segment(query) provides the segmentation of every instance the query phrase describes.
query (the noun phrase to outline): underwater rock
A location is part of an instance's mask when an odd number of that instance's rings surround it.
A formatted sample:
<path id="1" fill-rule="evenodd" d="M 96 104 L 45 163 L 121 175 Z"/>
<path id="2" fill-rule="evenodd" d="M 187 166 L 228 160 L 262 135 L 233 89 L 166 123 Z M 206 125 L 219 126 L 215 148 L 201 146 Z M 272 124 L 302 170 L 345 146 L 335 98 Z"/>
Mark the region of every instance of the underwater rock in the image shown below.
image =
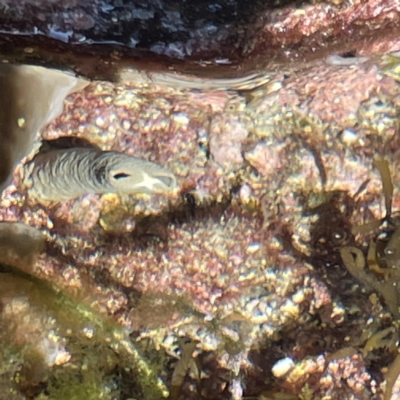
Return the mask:
<path id="1" fill-rule="evenodd" d="M 101 0 L 69 1 L 61 3 L 50 0 L 21 1 L 3 0 L 0 10 L 0 21 L 2 28 L 0 35 L 0 58 L 12 62 L 39 63 L 43 65 L 68 68 L 91 78 L 117 79 L 118 71 L 129 66 L 141 70 L 166 71 L 172 69 L 208 76 L 241 76 L 245 71 L 252 72 L 262 69 L 279 70 L 315 60 L 339 54 L 349 58 L 374 55 L 400 50 L 398 30 L 400 9 L 398 3 L 390 0 L 343 0 L 307 1 L 275 0 L 248 2 L 241 0 L 197 0 L 195 9 L 184 0 L 140 1 L 122 2 L 118 0 Z"/>
<path id="2" fill-rule="evenodd" d="M 41 67 L 31 66 L 1 64 L 0 69 L 0 86 L 2 94 L 2 103 L 0 109 L 0 137 L 2 145 L 0 151 L 1 164 L 0 171 L 0 190 L 4 189 L 10 182 L 13 171 L 17 163 L 31 151 L 35 137 L 39 130 L 61 113 L 65 97 L 75 90 L 83 88 L 85 84 L 83 80 L 72 75 L 55 70 L 45 69 Z"/>
<path id="3" fill-rule="evenodd" d="M 176 351 L 177 337 L 187 337 L 197 342 L 193 355 L 201 371 L 221 371 L 195 385 L 210 397 L 221 398 L 225 389 L 233 396 L 259 396 L 273 384 L 278 392 L 322 398 L 329 393 L 336 397 L 358 394 L 362 399 L 384 390 L 372 383 L 385 379 L 380 371 L 365 368 L 377 356 L 381 365 L 388 365 L 393 358 L 396 335 L 384 341 L 390 347 L 378 355 L 374 352 L 381 344 L 366 347 L 366 343 L 393 321 L 384 299 L 351 275 L 341 260 L 341 248 L 358 244 L 351 228 L 381 215 L 380 177 L 370 161 L 374 153 L 384 154 L 396 168 L 398 150 L 397 121 L 400 87 L 396 73 L 399 60 L 393 55 L 354 65 L 316 64 L 313 68 L 286 75 L 272 74 L 264 84 L 250 91 L 220 90 L 227 81 L 205 80 L 201 90 L 188 86 L 129 81 L 125 83 L 93 82 L 65 99 L 63 112 L 42 130 L 34 147 L 40 146 L 41 140 L 88 141 L 102 151 L 123 152 L 161 165 L 173 173 L 181 189 L 180 195 L 168 198 L 155 194 L 142 196 L 90 195 L 49 207 L 33 201 L 25 202 L 26 192 L 22 183 L 23 167 L 15 171 L 13 184 L 4 192 L 0 210 L 3 220 L 18 220 L 41 229 L 47 240 L 46 250 L 34 264 L 35 273 L 70 291 L 82 287 L 94 306 L 143 340 L 151 340 L 159 350 L 152 353 L 151 358 Z M 286 356 L 294 360 L 294 368 L 278 381 L 273 375 L 273 364 Z M 195 393 L 189 379 L 183 378 L 181 395 L 190 399 Z M 394 179 L 394 208 L 398 201 L 398 185 Z M 341 377 L 346 371 L 353 371 L 343 385 Z M 164 373 L 172 377 L 175 371 L 168 369 Z M 222 371 L 230 371 L 230 377 L 223 376 Z M 362 354 L 355 358 L 351 355 L 362 350 Z"/>
<path id="4" fill-rule="evenodd" d="M 392 170 L 398 170 L 400 82 L 398 53 L 381 55 L 398 49 L 398 3 L 384 0 L 315 2 L 299 6 L 291 2 L 262 2 L 245 12 L 240 2 L 199 2 L 199 14 L 184 13 L 180 2 L 137 3 L 74 1 L 60 2 L 35 0 L 21 2 L 16 6 L 5 0 L 0 15 L 5 31 L 0 34 L 0 47 L 3 60 L 30 60 L 50 66 L 56 63 L 93 78 L 105 77 L 64 98 L 77 78 L 70 75 L 63 90 L 39 80 L 37 92 L 63 105 L 62 113 L 54 119 L 48 104 L 31 97 L 25 108 L 36 116 L 25 136 L 18 135 L 26 122 L 4 101 L 2 120 L 14 122 L 13 131 L 20 146 L 12 147 L 12 161 L 6 165 L 5 178 L 31 147 L 39 148 L 43 139 L 87 140 L 99 149 L 141 158 L 170 170 L 182 191 L 177 196 L 93 194 L 47 206 L 28 198 L 23 182 L 24 168 L 18 165 L 0 203 L 0 218 L 5 221 L 25 223 L 40 230 L 46 239 L 45 252 L 36 257 L 42 246 L 34 247 L 28 270 L 37 281 L 24 287 L 13 273 L 10 279 L 17 282 L 1 300 L 5 311 L 21 299 L 17 288 L 33 287 L 20 304 L 34 304 L 39 320 L 50 321 L 62 344 L 67 344 L 73 363 L 73 383 L 60 377 L 72 375 L 69 363 L 59 370 L 46 361 L 41 385 L 33 384 L 39 392 L 58 390 L 69 398 L 76 394 L 65 389 L 92 387 L 96 397 L 126 395 L 135 398 L 162 398 L 169 391 L 174 399 L 222 398 L 312 398 L 381 399 L 384 395 L 384 380 L 394 386 L 397 368 L 386 375 L 381 371 L 398 361 L 396 304 L 389 307 L 377 284 L 365 285 L 372 279 L 383 280 L 382 271 L 364 268 L 368 282 L 351 275 L 342 258 L 343 248 L 357 248 L 364 257 L 375 233 L 355 234 L 353 228 L 384 216 L 380 178 L 371 161 L 376 154 L 386 158 Z M 39 292 L 45 281 L 63 291 L 63 304 L 53 318 Z M 49 327 L 33 344 L 46 355 L 52 355 Z M 273 367 L 281 359 L 293 360 L 292 369 L 277 379 Z M 53 75 L 45 68 L 4 66 L 4 70 L 17 74 L 31 68 Z M 400 205 L 399 184 L 394 176 L 393 211 Z M 18 324 L 18 314 L 2 314 L 3 324 Z M 78 334 L 67 329 L 69 321 L 79 321 Z M 22 98 L 32 79 L 26 79 L 20 91 Z M 143 396 L 145 388 L 158 388 L 153 395 Z M 15 376 L 15 367 L 7 366 L 6 376 Z M 4 78 L 6 92 L 13 81 Z M 21 390 L 13 379 L 12 390 Z M 21 341 L 29 345 L 29 334 Z M 30 328 L 21 324 L 19 332 Z M 101 12 L 92 12 L 100 4 Z"/>
<path id="5" fill-rule="evenodd" d="M 44 250 L 45 244 L 45 239 L 41 232 L 34 228 L 18 222 L 2 222 L 0 225 L 0 262 L 7 265 L 14 265 L 23 270 L 31 273 L 36 257 Z"/>

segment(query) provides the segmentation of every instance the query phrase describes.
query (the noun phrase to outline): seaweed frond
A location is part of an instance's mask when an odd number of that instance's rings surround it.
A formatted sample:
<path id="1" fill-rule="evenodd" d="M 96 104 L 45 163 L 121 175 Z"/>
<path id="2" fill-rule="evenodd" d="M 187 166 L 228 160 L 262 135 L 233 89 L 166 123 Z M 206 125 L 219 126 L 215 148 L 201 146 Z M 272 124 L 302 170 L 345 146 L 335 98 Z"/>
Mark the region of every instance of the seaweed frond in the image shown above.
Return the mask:
<path id="1" fill-rule="evenodd" d="M 386 386 L 383 400 L 390 400 L 392 397 L 392 392 L 395 384 L 400 374 L 400 353 L 399 353 L 393 362 L 389 367 L 387 373 L 385 374 L 386 382 Z"/>
<path id="2" fill-rule="evenodd" d="M 367 288 L 375 290 L 385 301 L 391 312 L 397 320 L 400 316 L 398 307 L 399 301 L 397 288 L 391 280 L 378 281 L 372 274 L 368 273 L 365 267 L 366 263 L 364 255 L 362 251 L 356 247 L 351 246 L 347 246 L 340 249 L 340 252 L 343 262 L 350 274 L 364 284 Z"/>

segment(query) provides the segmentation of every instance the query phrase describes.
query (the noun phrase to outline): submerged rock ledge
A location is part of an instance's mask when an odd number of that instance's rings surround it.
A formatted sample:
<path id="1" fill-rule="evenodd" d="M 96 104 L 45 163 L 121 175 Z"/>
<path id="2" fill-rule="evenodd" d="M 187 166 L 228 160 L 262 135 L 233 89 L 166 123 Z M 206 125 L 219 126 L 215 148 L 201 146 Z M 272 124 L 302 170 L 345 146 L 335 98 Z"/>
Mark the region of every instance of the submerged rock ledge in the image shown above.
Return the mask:
<path id="1" fill-rule="evenodd" d="M 3 60 L 39 63 L 47 67 L 4 65 L 3 84 L 13 95 L 2 103 L 2 140 L 14 151 L 2 177 L 13 181 L 4 190 L 0 204 L 0 219 L 5 222 L 0 261 L 16 269 L 2 268 L 0 325 L 4 331 L 0 361 L 5 368 L 0 388 L 11 399 L 69 399 L 86 392 L 90 398 L 197 399 L 279 399 L 283 393 L 290 399 L 395 399 L 397 368 L 382 373 L 397 358 L 397 304 L 386 304 L 387 298 L 377 288 L 392 284 L 381 253 L 367 252 L 386 235 L 390 237 L 397 226 L 379 228 L 374 220 L 385 217 L 381 177 L 372 160 L 378 156 L 387 161 L 393 177 L 393 212 L 398 209 L 400 194 L 397 176 L 399 147 L 400 59 L 396 30 L 399 5 L 395 2 L 322 2 L 294 7 L 291 2 L 259 4 L 259 13 L 240 16 L 248 29 L 236 48 L 230 47 L 229 18 L 241 4 L 233 2 L 223 18 L 201 22 L 228 25 L 226 37 L 208 41 L 202 35 L 192 54 L 168 54 L 145 39 L 146 22 L 162 2 L 147 3 L 136 15 L 143 23 L 142 42 L 89 45 L 90 31 L 98 34 L 99 43 L 107 41 L 106 18 L 115 10 L 118 22 L 124 10 L 135 16 L 127 5 L 92 1 L 56 3 L 30 0 L 16 7 L 4 0 L 0 18 L 5 23 L 0 43 Z M 121 152 L 156 163 L 174 173 L 179 189 L 169 194 L 140 195 L 92 194 L 43 206 L 24 184 L 28 166 L 45 141 L 57 141 L 69 149 L 87 142 L 101 150 Z M 188 41 L 192 27 L 202 28 L 192 14 L 186 18 L 175 3 L 157 17 L 169 33 L 178 22 L 188 35 L 165 36 L 165 49 L 177 40 Z M 353 277 L 355 260 L 342 260 L 344 247 L 366 257 L 365 271 Z M 47 68 L 58 66 L 97 80 L 90 81 Z M 35 37 L 29 16 L 41 6 Z M 46 4 L 53 9 L 54 24 L 49 28 Z M 259 40 L 246 49 L 241 45 L 253 35 Z M 372 221 L 375 231 L 354 229 Z M 20 247 L 18 240 L 24 235 L 33 240 Z M 365 275 L 381 284 L 366 286 Z M 19 71 L 35 71 L 30 80 Z M 201 3 L 217 10 L 219 3 Z M 393 391 L 384 392 L 386 378 Z M 63 29 L 71 35 L 55 37 Z M 321 31 L 328 15 L 331 24 Z M 67 85 L 57 86 L 65 77 Z M 92 13 L 95 6 L 104 11 Z"/>

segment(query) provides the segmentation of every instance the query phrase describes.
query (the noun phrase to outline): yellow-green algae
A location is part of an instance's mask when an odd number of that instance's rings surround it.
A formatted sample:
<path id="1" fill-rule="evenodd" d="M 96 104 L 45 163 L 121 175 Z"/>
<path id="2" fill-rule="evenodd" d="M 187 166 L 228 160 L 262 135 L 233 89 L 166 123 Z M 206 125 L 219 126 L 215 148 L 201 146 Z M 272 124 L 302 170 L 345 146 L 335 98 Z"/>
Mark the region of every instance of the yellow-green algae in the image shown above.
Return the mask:
<path id="1" fill-rule="evenodd" d="M 168 389 L 158 377 L 156 372 L 160 367 L 160 359 L 154 360 L 154 365 L 145 360 L 140 349 L 133 344 L 125 330 L 107 317 L 99 314 L 75 296 L 68 295 L 50 283 L 15 268 L 3 266 L 0 284 L 8 295 L 23 296 L 27 297 L 31 306 L 37 308 L 48 317 L 55 318 L 59 335 L 67 338 L 67 346 L 72 358 L 69 362 L 60 366 L 54 366 L 48 370 L 48 375 L 46 392 L 41 393 L 37 399 L 71 400 L 76 399 L 115 399 L 116 392 L 120 389 L 113 379 L 112 375 L 118 367 L 132 375 L 132 386 L 137 388 L 138 398 L 153 399 L 160 399 L 168 396 Z M 25 377 L 20 375 L 25 366 L 31 363 L 38 364 L 36 359 L 31 358 L 40 356 L 26 350 L 29 345 L 17 347 L 7 338 L 7 334 L 12 338 L 12 332 L 3 331 L 0 340 L 3 344 L 0 358 L 7 362 L 2 362 L 1 377 L 12 377 L 12 383 L 2 384 L 4 380 L 0 380 L 1 393 L 10 393 L 10 399 L 21 399 L 16 395 Z M 14 294 L 9 291 L 10 286 L 16 288 Z M 149 354 L 158 354 L 150 351 Z"/>

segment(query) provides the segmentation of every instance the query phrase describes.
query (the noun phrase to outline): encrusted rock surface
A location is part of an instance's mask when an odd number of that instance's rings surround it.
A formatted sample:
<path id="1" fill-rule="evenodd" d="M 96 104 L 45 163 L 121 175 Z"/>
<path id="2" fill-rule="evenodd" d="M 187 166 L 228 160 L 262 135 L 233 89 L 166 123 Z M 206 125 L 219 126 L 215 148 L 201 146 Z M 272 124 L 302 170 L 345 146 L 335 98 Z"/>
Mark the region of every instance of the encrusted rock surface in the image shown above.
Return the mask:
<path id="1" fill-rule="evenodd" d="M 0 205 L 1 221 L 24 223 L 40 231 L 47 242 L 42 252 L 43 237 L 17 231 L 33 240 L 20 247 L 8 223 L 1 240 L 8 242 L 0 261 L 17 269 L 4 269 L 2 288 L 0 324 L 6 334 L 0 336 L 1 386 L 9 399 L 68 399 L 85 392 L 90 399 L 158 399 L 169 395 L 171 399 L 281 399 L 395 399 L 398 382 L 395 368 L 398 338 L 396 304 L 387 304 L 383 293 L 351 274 L 341 255 L 344 248 L 358 248 L 366 260 L 364 273 L 381 284 L 391 284 L 390 275 L 379 263 L 383 255 L 367 253 L 373 243 L 396 228 L 386 225 L 378 229 L 353 229 L 386 215 L 381 177 L 373 162 L 378 156 L 388 161 L 393 179 L 393 212 L 399 210 L 400 197 L 398 176 L 400 79 L 398 54 L 374 55 L 399 50 L 395 33 L 399 3 L 373 0 L 317 2 L 296 8 L 273 2 L 267 14 L 260 13 L 254 41 L 246 34 L 238 40 L 240 53 L 257 63 L 267 37 L 270 46 L 259 59 L 275 53 L 272 64 L 285 66 L 245 76 L 247 67 L 225 79 L 152 71 L 147 74 L 115 64 L 115 81 L 96 80 L 66 98 L 62 114 L 38 132 L 33 152 L 16 168 L 11 185 L 3 192 Z M 148 160 L 174 172 L 180 189 L 163 194 L 88 194 L 75 199 L 49 203 L 31 195 L 24 182 L 40 143 L 61 138 L 72 147 L 82 139 L 103 150 L 113 150 Z M 77 18 L 53 22 L 72 32 L 68 39 L 105 27 L 95 21 L 113 12 L 109 9 L 99 16 L 91 13 L 92 2 L 70 2 L 62 4 L 47 2 L 62 19 L 67 4 Z M 198 53 L 186 54 L 187 47 L 178 47 L 189 71 L 200 67 L 196 57 L 206 56 L 214 66 L 226 58 L 239 63 L 230 52 L 230 26 L 223 42 L 196 41 Z M 11 25 L 43 2 L 31 0 L 13 11 L 5 0 L 1 14 Z M 175 58 L 178 54 L 166 54 L 177 43 L 167 35 L 162 46 L 157 38 L 138 47 Z M 153 12 L 149 4 L 140 15 L 143 21 Z M 173 32 L 164 15 L 159 18 L 169 33 Z M 38 48 L 29 48 L 26 54 L 43 55 Z M 42 33 L 48 28 L 44 7 Z M 192 26 L 182 22 L 181 29 L 191 32 Z M 120 19 L 123 7 L 113 4 Z M 385 378 L 394 389 L 385 392 Z M 208 22 L 195 25 L 201 30 Z"/>
<path id="2" fill-rule="evenodd" d="M 324 63 L 286 75 L 274 75 L 266 85 L 251 92 L 189 89 L 130 82 L 121 85 L 95 81 L 66 99 L 63 113 L 39 133 L 37 140 L 51 140 L 61 137 L 85 139 L 103 150 L 122 151 L 169 168 L 177 177 L 181 192 L 164 195 L 92 195 L 48 205 L 30 197 L 22 182 L 26 167 L 18 167 L 12 184 L 3 194 L 1 209 L 2 220 L 23 222 L 41 230 L 47 239 L 46 249 L 33 265 L 19 267 L 61 288 L 73 299 L 78 299 L 122 326 L 141 342 L 151 339 L 155 345 L 148 360 L 175 352 L 179 336 L 197 342 L 193 356 L 201 373 L 200 380 L 184 378 L 190 368 L 181 364 L 181 398 L 197 398 L 199 390 L 204 398 L 274 398 L 281 392 L 304 398 L 382 399 L 384 377 L 381 370 L 394 359 L 397 334 L 392 329 L 383 343 L 366 346 L 371 337 L 393 324 L 384 300 L 349 274 L 339 254 L 343 246 L 367 246 L 352 234 L 352 227 L 383 216 L 381 182 L 372 162 L 374 154 L 386 157 L 396 171 L 398 149 L 397 118 L 400 89 L 393 62 L 384 57 L 370 62 L 341 66 Z M 275 362 L 286 357 L 293 359 L 292 369 L 276 379 L 271 371 Z M 165 370 L 159 373 L 168 386 L 175 363 L 164 361 Z M 59 332 L 58 345 L 66 367 L 68 358 L 63 352 L 69 341 Z M 42 352 L 44 338 L 31 339 Z M 395 174 L 394 210 L 399 200 Z M 35 387 L 35 379 L 25 378 Z"/>
<path id="3" fill-rule="evenodd" d="M 354 56 L 377 55 L 400 50 L 398 30 L 400 7 L 398 0 L 329 0 L 323 1 L 260 0 L 249 3 L 241 0 L 198 0 L 195 7 L 183 0 L 151 0 L 147 1 L 93 0 L 57 2 L 50 0 L 16 1 L 2 0 L 0 10 L 0 21 L 2 28 L 0 34 L 0 59 L 15 62 L 41 63 L 47 66 L 66 67 L 89 77 L 105 77 L 116 80 L 121 66 L 134 66 L 140 69 L 162 71 L 173 69 L 209 76 L 236 76 L 262 69 L 275 70 L 290 67 L 292 63 L 302 64 L 337 54 Z"/>

